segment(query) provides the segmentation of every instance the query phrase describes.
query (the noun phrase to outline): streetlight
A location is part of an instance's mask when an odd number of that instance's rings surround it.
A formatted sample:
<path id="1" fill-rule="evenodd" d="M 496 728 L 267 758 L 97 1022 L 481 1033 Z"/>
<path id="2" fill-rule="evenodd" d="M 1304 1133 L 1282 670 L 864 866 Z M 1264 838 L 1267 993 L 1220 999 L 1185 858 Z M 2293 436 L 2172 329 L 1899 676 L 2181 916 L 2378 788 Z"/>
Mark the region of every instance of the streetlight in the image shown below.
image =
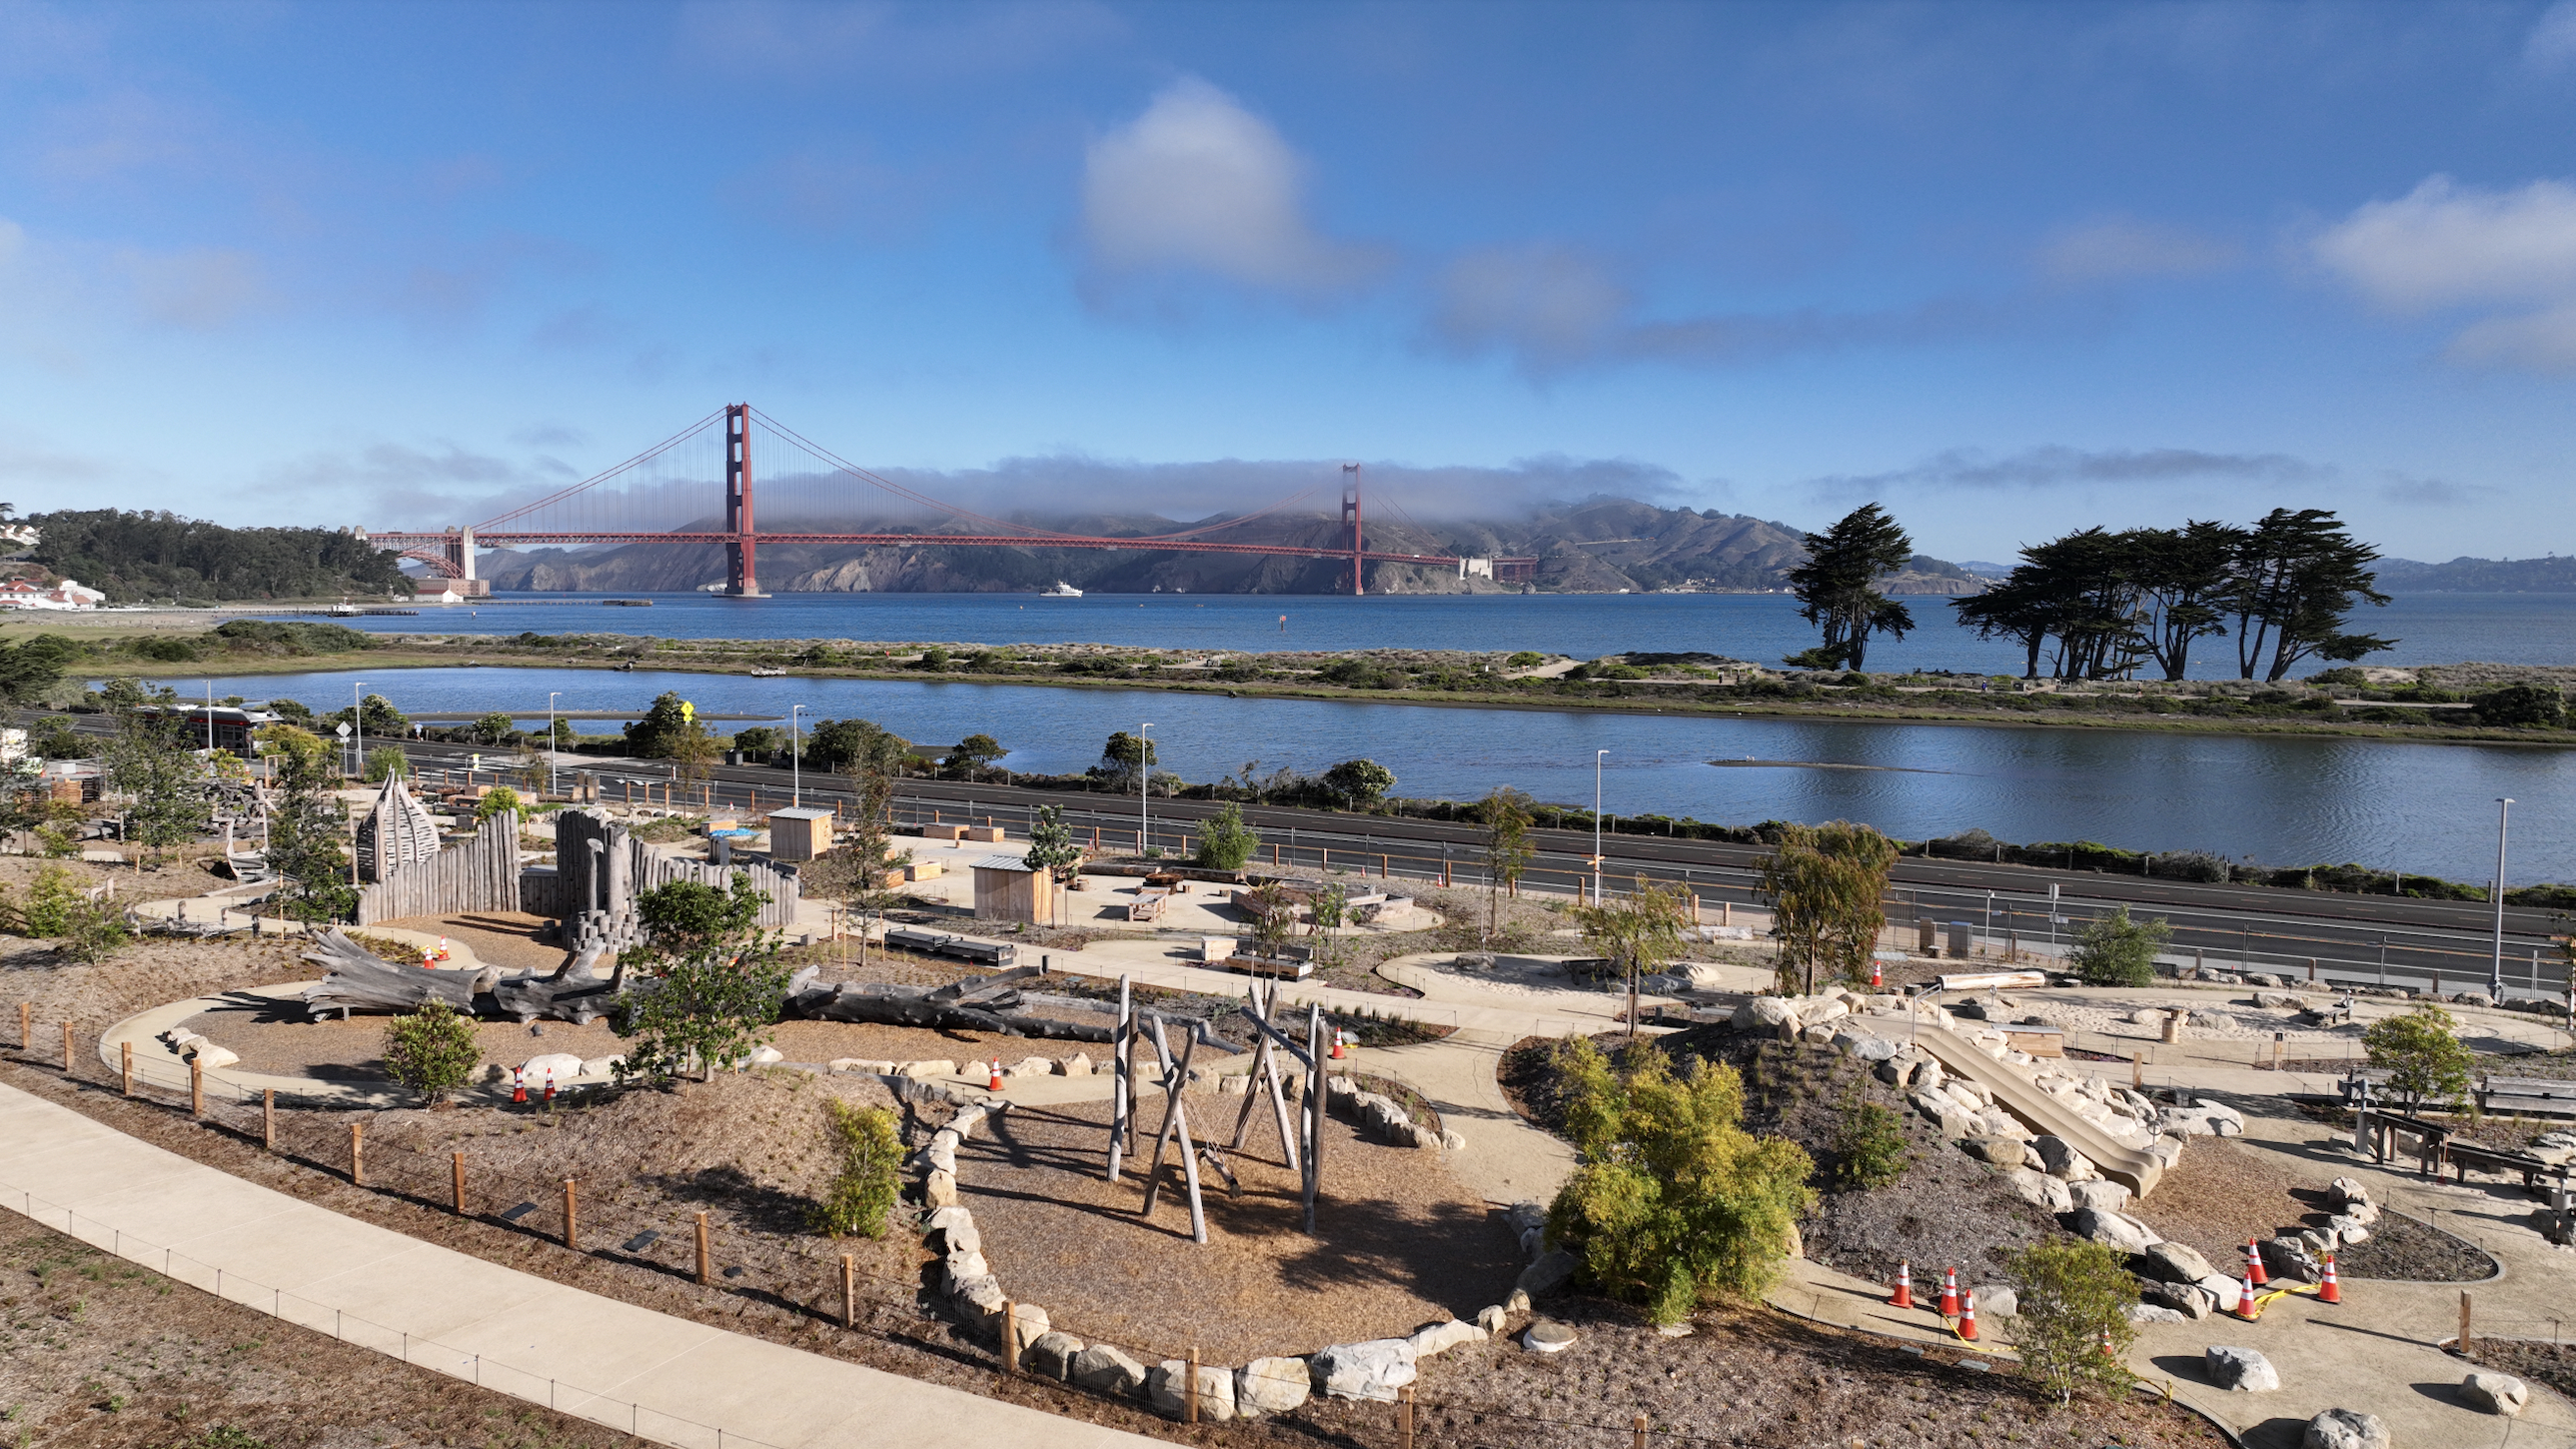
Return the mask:
<path id="1" fill-rule="evenodd" d="M 1140 724 L 1138 750 L 1140 765 L 1140 810 L 1139 857 L 1143 859 L 1149 847 L 1149 811 L 1151 764 L 1150 742 L 1144 732 L 1153 727 L 1152 721 Z"/>
<path id="2" fill-rule="evenodd" d="M 801 746 L 800 713 L 803 706 L 799 704 L 791 707 L 791 770 L 792 806 L 801 806 Z"/>
<path id="3" fill-rule="evenodd" d="M 547 793 L 554 793 L 557 788 L 556 753 L 558 745 L 556 701 L 562 691 L 549 692 L 549 728 L 547 733 L 546 756 L 548 766 L 547 777 Z"/>
<path id="4" fill-rule="evenodd" d="M 365 682 L 353 680 L 352 741 L 352 776 L 363 780 L 363 712 L 361 692 Z"/>
<path id="5" fill-rule="evenodd" d="M 1592 892 L 1593 904 L 1598 907 L 1602 900 L 1602 763 L 1607 753 L 1606 749 L 1596 750 L 1596 800 L 1594 813 L 1595 831 L 1595 850 L 1592 862 L 1593 868 Z"/>
<path id="6" fill-rule="evenodd" d="M 2492 889 L 2493 913 L 2493 951 L 2489 997 L 2492 1003 L 2501 1007 L 2504 994 L 2502 961 L 2507 830 L 2510 806 L 2516 801 L 2508 797 L 2499 797 L 2498 860 Z"/>

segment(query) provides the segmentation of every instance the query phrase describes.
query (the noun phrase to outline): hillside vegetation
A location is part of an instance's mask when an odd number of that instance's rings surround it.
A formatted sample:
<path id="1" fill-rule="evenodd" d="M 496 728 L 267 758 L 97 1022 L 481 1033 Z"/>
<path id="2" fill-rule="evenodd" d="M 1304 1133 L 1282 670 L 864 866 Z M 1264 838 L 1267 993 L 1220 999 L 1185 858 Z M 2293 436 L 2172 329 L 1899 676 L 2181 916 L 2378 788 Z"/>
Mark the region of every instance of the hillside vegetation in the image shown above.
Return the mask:
<path id="1" fill-rule="evenodd" d="M 395 555 L 345 533 L 322 528 L 232 528 L 163 511 L 63 510 L 29 517 L 42 536 L 26 557 L 55 575 L 70 577 L 106 593 L 111 603 L 182 600 L 200 602 L 412 593 L 413 583 L 397 567 Z"/>

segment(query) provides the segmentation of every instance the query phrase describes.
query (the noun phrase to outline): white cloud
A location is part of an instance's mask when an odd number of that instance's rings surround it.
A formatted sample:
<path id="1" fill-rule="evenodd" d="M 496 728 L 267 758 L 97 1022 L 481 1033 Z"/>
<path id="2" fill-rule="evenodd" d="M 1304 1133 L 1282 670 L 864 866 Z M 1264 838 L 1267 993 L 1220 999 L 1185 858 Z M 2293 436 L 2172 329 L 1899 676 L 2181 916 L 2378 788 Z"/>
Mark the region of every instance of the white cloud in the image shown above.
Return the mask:
<path id="1" fill-rule="evenodd" d="M 1136 120 L 1096 140 L 1088 149 L 1083 187 L 1083 226 L 1093 262 L 1110 273 L 1195 272 L 1248 286 L 1309 294 L 1332 292 L 1363 280 L 1383 265 L 1375 250 L 1334 241 L 1315 230 L 1305 212 L 1306 165 L 1271 125 L 1210 84 L 1190 77 L 1166 88 Z"/>
<path id="2" fill-rule="evenodd" d="M 2111 218 L 2058 232 L 2042 245 L 2037 256 L 2041 270 L 2060 281 L 2096 281 L 2138 277 L 2202 275 L 2235 266 L 2242 253 L 2234 243 L 2176 227 L 2126 218 Z"/>
<path id="3" fill-rule="evenodd" d="M 1868 475 L 1837 475 L 1808 480 L 1807 490 L 1824 498 L 1865 498 L 1902 488 L 1990 490 L 2109 486 L 2126 489 L 2200 484 L 2222 479 L 2248 483 L 2293 484 L 2331 480 L 2335 470 L 2283 454 L 2233 454 L 2183 448 L 2085 450 L 2061 445 L 2043 445 L 2000 456 L 1969 448 L 1951 449 L 1908 468 Z"/>
<path id="4" fill-rule="evenodd" d="M 274 295 L 263 281 L 257 259 L 244 251 L 224 249 L 190 249 L 158 254 L 129 250 L 120 254 L 117 263 L 131 285 L 135 307 L 147 320 L 195 331 L 217 330 L 248 314 L 274 303 Z"/>
<path id="5" fill-rule="evenodd" d="M 2554 371 L 2576 370 L 2576 187 L 2545 179 L 2508 192 L 2462 187 L 2445 176 L 2434 176 L 2403 198 L 2365 204 L 2311 243 L 2317 259 L 2376 305 L 2405 315 L 2478 307 L 2494 314 L 2468 324 L 2453 339 L 2448 353 L 2456 361 Z"/>
<path id="6" fill-rule="evenodd" d="M 2527 36 L 2523 53 L 2525 61 L 2535 69 L 2558 70 L 2576 62 L 2576 0 L 2561 0 L 2540 15 Z"/>

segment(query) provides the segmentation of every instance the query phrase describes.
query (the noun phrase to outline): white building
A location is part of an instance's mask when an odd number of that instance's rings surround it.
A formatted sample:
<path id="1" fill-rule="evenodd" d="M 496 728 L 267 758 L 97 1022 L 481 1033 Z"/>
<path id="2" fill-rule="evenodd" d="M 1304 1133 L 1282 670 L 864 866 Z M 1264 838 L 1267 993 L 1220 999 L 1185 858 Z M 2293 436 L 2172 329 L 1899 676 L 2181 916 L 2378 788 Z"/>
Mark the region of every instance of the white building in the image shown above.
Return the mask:
<path id="1" fill-rule="evenodd" d="M 58 584 L 48 585 L 21 579 L 0 582 L 0 607 L 27 610 L 70 610 L 95 608 L 104 600 L 104 592 L 78 585 L 76 580 L 66 578 Z"/>

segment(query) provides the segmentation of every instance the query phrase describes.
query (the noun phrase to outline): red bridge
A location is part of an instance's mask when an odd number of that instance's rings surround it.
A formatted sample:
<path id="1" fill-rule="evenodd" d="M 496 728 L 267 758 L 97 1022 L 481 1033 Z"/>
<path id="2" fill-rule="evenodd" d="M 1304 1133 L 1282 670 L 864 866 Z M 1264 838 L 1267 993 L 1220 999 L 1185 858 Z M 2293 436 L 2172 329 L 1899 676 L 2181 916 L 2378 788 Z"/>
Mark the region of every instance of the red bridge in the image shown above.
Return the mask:
<path id="1" fill-rule="evenodd" d="M 727 558 L 726 594 L 760 598 L 756 551 L 761 544 L 1128 549 L 1350 560 L 1352 593 L 1364 593 L 1364 565 L 1375 562 L 1448 567 L 1505 578 L 1528 578 L 1536 558 L 1467 559 L 1449 555 L 1372 551 L 1364 545 L 1360 465 L 1342 467 L 1341 520 L 1349 529 L 1348 547 L 1233 540 L 1211 537 L 1287 510 L 1316 492 L 1309 489 L 1239 517 L 1165 534 L 1118 536 L 1070 534 L 999 519 L 936 499 L 840 459 L 747 404 L 732 404 L 610 469 L 478 524 L 434 532 L 360 530 L 360 537 L 424 563 L 443 579 L 474 580 L 476 548 L 509 545 L 722 544 Z M 756 426 L 770 475 L 802 463 L 798 473 L 842 484 L 840 491 L 798 506 L 850 516 L 910 510 L 931 526 L 963 526 L 959 533 L 917 528 L 884 532 L 762 531 L 756 527 L 753 444 Z M 722 530 L 646 527 L 640 515 L 677 510 L 704 518 L 702 488 L 720 470 L 723 481 Z M 720 453 L 694 457 L 719 444 Z"/>

